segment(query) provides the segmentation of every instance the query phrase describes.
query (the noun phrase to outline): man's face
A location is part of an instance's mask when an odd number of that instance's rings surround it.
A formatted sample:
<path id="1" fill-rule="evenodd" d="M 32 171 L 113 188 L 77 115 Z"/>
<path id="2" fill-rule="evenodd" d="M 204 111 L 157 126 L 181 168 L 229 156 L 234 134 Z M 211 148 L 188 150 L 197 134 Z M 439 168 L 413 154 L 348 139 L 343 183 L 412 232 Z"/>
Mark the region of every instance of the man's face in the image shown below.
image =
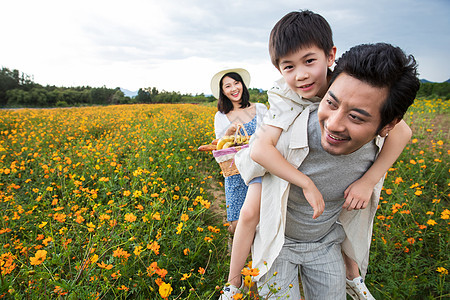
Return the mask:
<path id="1" fill-rule="evenodd" d="M 349 154 L 357 150 L 362 146 L 370 141 L 378 134 L 377 130 L 381 121 L 380 110 L 388 95 L 388 87 L 378 88 L 354 78 L 347 74 L 341 73 L 335 80 L 328 90 L 319 106 L 318 113 L 318 117 L 321 129 L 321 143 L 324 150 L 333 155 L 344 155 Z M 391 129 L 390 124 L 380 131 L 380 135 L 385 134 L 385 130 Z"/>
<path id="2" fill-rule="evenodd" d="M 292 90 L 304 98 L 311 98 L 315 96 L 323 97 L 327 89 L 328 84 L 327 79 L 327 73 L 328 69 L 334 62 L 336 50 L 336 47 L 333 47 L 329 54 L 325 54 L 324 51 L 316 46 L 312 46 L 302 48 L 286 56 L 281 58 L 278 67 L 280 72 L 291 90 Z"/>

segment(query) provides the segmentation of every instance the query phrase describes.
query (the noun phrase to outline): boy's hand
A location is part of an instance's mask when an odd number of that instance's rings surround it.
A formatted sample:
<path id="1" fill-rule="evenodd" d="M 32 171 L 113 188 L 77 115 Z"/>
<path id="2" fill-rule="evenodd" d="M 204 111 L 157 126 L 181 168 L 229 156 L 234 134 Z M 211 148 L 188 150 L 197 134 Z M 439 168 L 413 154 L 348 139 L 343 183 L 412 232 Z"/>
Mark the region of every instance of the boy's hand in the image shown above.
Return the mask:
<path id="1" fill-rule="evenodd" d="M 365 209 L 369 203 L 374 186 L 368 182 L 360 179 L 351 184 L 345 191 L 344 194 L 345 201 L 343 207 L 350 211 L 354 209 Z"/>
<path id="2" fill-rule="evenodd" d="M 312 183 L 303 188 L 303 192 L 306 199 L 313 209 L 314 211 L 313 215 L 313 219 L 315 219 L 320 216 L 323 212 L 325 207 L 325 204 L 322 195 L 315 185 L 316 184 Z"/>

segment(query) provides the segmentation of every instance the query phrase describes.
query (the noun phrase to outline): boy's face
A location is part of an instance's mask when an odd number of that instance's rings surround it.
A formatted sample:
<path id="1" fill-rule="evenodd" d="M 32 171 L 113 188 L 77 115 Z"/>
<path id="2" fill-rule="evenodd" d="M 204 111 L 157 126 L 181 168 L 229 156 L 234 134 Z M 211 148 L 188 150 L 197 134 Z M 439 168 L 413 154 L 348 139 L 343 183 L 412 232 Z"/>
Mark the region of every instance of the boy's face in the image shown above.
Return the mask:
<path id="1" fill-rule="evenodd" d="M 300 49 L 280 59 L 279 70 L 290 88 L 292 90 L 304 98 L 311 98 L 315 96 L 323 97 L 328 87 L 327 74 L 328 69 L 334 63 L 336 51 L 336 47 L 333 48 L 327 56 L 324 51 L 316 46 L 308 46 Z"/>
<path id="2" fill-rule="evenodd" d="M 388 87 L 380 88 L 374 87 L 343 72 L 337 77 L 320 103 L 318 111 L 318 117 L 321 129 L 321 143 L 324 150 L 333 155 L 344 155 L 352 153 L 373 139 L 378 134 L 384 137 L 388 131 L 394 127 L 398 120 L 395 120 L 378 132 L 378 128 L 381 121 L 380 109 L 386 100 L 388 95 Z"/>

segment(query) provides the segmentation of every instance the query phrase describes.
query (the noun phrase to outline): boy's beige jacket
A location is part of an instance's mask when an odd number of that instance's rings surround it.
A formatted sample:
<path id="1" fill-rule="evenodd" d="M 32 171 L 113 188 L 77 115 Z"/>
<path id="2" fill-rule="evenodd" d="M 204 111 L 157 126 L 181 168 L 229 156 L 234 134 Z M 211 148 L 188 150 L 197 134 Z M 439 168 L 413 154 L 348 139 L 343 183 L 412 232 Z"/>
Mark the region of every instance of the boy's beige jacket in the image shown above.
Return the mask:
<path id="1" fill-rule="evenodd" d="M 249 148 L 239 151 L 235 158 L 237 167 L 246 184 L 255 177 L 262 176 L 262 187 L 260 213 L 260 221 L 257 227 L 254 241 L 252 247 L 252 266 L 259 269 L 259 274 L 255 279 L 259 279 L 269 270 L 284 244 L 287 202 L 290 188 L 290 183 L 276 176 L 266 173 L 265 169 L 250 158 L 250 150 L 253 144 L 251 139 Z M 371 200 L 366 209 L 349 211 L 343 210 L 339 218 L 347 236 L 342 245 L 343 251 L 350 257 L 357 262 L 362 276 L 366 274 L 369 256 L 369 250 L 372 237 L 373 220 L 375 215 L 384 178 L 384 176 L 376 185 L 372 194 Z M 276 147 L 286 159 L 293 165 L 298 168 L 308 154 L 309 150 L 307 135 L 307 126 L 310 112 L 316 110 L 319 104 L 312 104 L 304 109 L 287 130 L 282 132 Z M 377 137 L 375 142 L 380 151 L 385 138 Z"/>

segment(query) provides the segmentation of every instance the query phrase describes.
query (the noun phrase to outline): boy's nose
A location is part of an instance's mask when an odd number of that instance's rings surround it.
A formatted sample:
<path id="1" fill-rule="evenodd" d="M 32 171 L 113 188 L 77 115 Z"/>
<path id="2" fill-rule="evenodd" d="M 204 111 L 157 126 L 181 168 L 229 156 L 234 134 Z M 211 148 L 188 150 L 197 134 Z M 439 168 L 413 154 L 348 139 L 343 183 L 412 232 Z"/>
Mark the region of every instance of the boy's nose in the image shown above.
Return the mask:
<path id="1" fill-rule="evenodd" d="M 299 70 L 296 74 L 296 79 L 297 81 L 301 81 L 309 78 L 309 74 L 306 72 Z"/>

